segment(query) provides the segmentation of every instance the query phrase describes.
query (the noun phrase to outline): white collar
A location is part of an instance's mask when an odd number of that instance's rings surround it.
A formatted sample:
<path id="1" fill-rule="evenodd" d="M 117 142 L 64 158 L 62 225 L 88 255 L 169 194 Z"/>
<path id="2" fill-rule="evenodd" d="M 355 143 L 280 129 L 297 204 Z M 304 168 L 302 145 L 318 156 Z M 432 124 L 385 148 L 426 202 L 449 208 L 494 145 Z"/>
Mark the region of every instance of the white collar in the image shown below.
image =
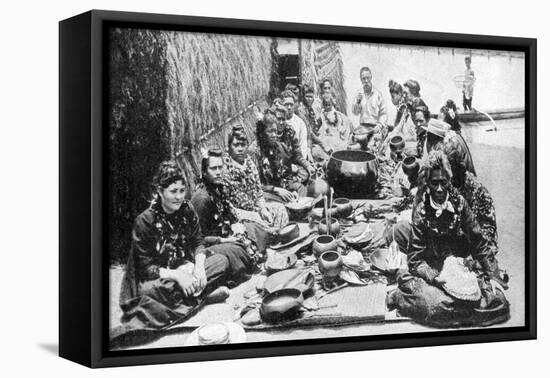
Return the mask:
<path id="1" fill-rule="evenodd" d="M 446 210 L 452 213 L 455 213 L 455 210 L 452 204 L 452 203 L 448 200 L 449 196 L 448 192 L 445 200 L 442 204 L 438 204 L 434 202 L 431 196 L 429 195 L 430 204 L 433 209 L 436 210 L 436 217 L 440 217 L 444 210 Z"/>

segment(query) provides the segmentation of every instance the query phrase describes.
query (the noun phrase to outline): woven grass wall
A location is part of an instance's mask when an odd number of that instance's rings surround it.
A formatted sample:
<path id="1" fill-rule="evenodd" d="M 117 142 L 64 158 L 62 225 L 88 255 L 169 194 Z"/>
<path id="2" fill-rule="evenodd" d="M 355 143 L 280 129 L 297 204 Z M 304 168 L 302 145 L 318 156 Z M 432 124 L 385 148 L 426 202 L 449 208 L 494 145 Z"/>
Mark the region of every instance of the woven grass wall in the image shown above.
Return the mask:
<path id="1" fill-rule="evenodd" d="M 151 197 L 151 181 L 160 162 L 169 158 L 178 158 L 192 188 L 199 174 L 199 147 L 224 147 L 227 131 L 237 122 L 241 123 L 253 138 L 254 119 L 251 105 L 255 103 L 262 108 L 270 91 L 270 84 L 273 80 L 273 41 L 267 38 L 131 29 L 115 29 L 110 34 L 110 118 L 109 122 L 110 182 L 109 210 L 111 260 L 124 262 L 128 252 L 133 219 L 146 208 Z"/>
<path id="2" fill-rule="evenodd" d="M 338 42 L 330 41 L 302 40 L 302 44 L 300 62 L 301 62 L 302 80 L 303 83 L 313 86 L 318 94 L 320 81 L 326 78 L 331 79 L 336 100 L 336 105 L 337 109 L 345 114 L 347 113 L 347 97 L 344 85 L 343 60 L 341 51 Z"/>

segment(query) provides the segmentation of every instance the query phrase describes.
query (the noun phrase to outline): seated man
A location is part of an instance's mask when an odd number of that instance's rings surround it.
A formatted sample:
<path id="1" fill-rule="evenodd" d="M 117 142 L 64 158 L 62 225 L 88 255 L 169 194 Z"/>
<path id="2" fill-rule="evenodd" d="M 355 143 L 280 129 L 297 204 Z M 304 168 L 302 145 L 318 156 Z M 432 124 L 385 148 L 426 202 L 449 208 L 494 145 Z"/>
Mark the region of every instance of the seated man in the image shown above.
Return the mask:
<path id="1" fill-rule="evenodd" d="M 304 88 L 304 101 L 298 109 L 296 114 L 303 120 L 306 125 L 308 133 L 308 144 L 311 148 L 311 153 L 313 161 L 323 164 L 323 163 L 328 161 L 330 156 L 331 151 L 323 143 L 319 136 L 319 130 L 322 124 L 321 108 L 317 109 L 313 106 L 315 98 L 314 95 L 314 91 L 312 87 L 306 85 Z"/>
<path id="2" fill-rule="evenodd" d="M 294 136 L 297 140 L 300 151 L 303 157 L 311 162 L 311 147 L 308 143 L 308 133 L 306 125 L 302 119 L 297 115 L 295 114 L 297 99 L 292 91 L 286 90 L 281 93 L 284 108 L 286 112 L 286 118 L 285 123 L 293 129 L 295 134 Z"/>
<path id="3" fill-rule="evenodd" d="M 205 246 L 219 246 L 228 255 L 234 258 L 234 265 L 240 268 L 240 275 L 244 277 L 247 273 L 251 273 L 256 267 L 255 263 L 262 259 L 266 247 L 270 240 L 270 236 L 267 227 L 262 227 L 259 223 L 247 222 L 239 223 L 237 216 L 229 200 L 228 194 L 231 189 L 224 185 L 223 173 L 224 165 L 223 155 L 221 151 L 210 151 L 204 154 L 201 164 L 201 182 L 195 191 L 191 199 L 191 203 L 196 210 L 204 237 Z"/>
<path id="4" fill-rule="evenodd" d="M 495 256 L 496 250 L 483 235 L 466 201 L 451 185 L 452 173 L 446 157 L 442 151 L 433 151 L 429 156 L 421 176 L 423 180 L 420 187 L 418 202 L 413 210 L 413 220 L 409 232 L 402 232 L 401 235 L 408 235 L 408 272 L 399 272 L 398 277 L 399 288 L 388 295 L 388 304 L 390 308 L 397 308 L 400 313 L 424 324 L 441 327 L 487 325 L 507 320 L 509 316 L 509 306 L 502 289 L 507 285 L 507 277 L 499 268 Z M 477 279 L 481 293 L 481 300 L 469 301 L 457 299 L 446 292 L 443 288 L 444 282 L 440 275 L 445 259 L 450 256 L 466 257 L 472 255 L 476 262 L 470 267 L 477 275 Z"/>
<path id="5" fill-rule="evenodd" d="M 200 305 L 204 303 L 207 296 L 221 285 L 226 285 L 229 281 L 238 282 L 242 280 L 248 257 L 243 255 L 237 255 L 223 249 L 205 248 L 198 216 L 192 205 L 184 199 L 187 189 L 183 172 L 174 161 L 162 163 L 154 181 L 155 191 L 153 200 L 150 206 L 136 218 L 133 229 L 131 247 L 121 286 L 120 305 L 124 313 L 121 319 L 122 326 L 112 331 L 111 338 L 121 337 L 131 331 L 142 329 L 159 329 L 185 319 Z M 229 294 L 226 287 L 220 291 L 225 299 Z"/>

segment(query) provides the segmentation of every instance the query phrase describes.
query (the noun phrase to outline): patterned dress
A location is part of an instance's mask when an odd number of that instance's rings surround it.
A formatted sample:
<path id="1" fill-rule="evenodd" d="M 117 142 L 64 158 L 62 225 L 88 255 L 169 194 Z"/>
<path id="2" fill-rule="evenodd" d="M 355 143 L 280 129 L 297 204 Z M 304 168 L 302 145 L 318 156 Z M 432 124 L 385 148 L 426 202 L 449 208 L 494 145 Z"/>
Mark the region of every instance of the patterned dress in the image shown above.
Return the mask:
<path id="1" fill-rule="evenodd" d="M 272 202 L 267 203 L 264 198 L 262 187 L 258 170 L 252 159 L 248 155 L 242 165 L 227 155 L 225 158 L 224 171 L 223 173 L 227 188 L 227 199 L 236 209 L 239 219 L 247 219 L 265 223 L 260 217 L 259 212 L 263 207 L 267 207 L 271 214 L 273 219 L 269 226 L 277 228 L 281 228 L 287 224 L 289 219 L 286 209 L 283 204 Z"/>
<path id="2" fill-rule="evenodd" d="M 265 146 L 263 151 L 259 146 L 254 146 L 251 150 L 256 162 L 263 191 L 271 195 L 274 187 L 278 187 L 297 192 L 299 196 L 303 197 L 307 195 L 307 190 L 305 186 L 309 178 L 309 174 L 307 170 L 308 163 L 302 155 L 299 148 L 294 132 L 289 125 L 282 130 L 279 130 L 280 134 L 279 139 L 273 146 Z M 269 200 L 283 202 L 274 195 Z M 297 170 L 293 172 L 292 165 L 296 166 Z"/>
<path id="3" fill-rule="evenodd" d="M 498 237 L 495 210 L 493 199 L 488 191 L 479 180 L 478 178 L 468 171 L 465 174 L 465 180 L 463 186 L 457 189 L 465 199 L 470 207 L 479 225 L 484 236 L 495 249 L 498 250 Z"/>

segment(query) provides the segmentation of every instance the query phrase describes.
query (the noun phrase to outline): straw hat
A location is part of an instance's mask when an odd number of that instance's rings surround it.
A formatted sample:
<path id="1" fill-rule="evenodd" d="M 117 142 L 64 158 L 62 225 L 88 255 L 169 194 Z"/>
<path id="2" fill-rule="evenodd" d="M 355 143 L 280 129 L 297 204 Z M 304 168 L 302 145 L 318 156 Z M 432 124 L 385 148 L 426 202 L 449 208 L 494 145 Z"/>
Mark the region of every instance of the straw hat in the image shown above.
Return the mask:
<path id="1" fill-rule="evenodd" d="M 444 122 L 439 120 L 432 119 L 428 122 L 428 126 L 422 126 L 423 129 L 427 131 L 427 132 L 437 136 L 443 139 L 446 136 L 447 132 L 450 128 L 448 124 Z"/>
<path id="2" fill-rule="evenodd" d="M 287 225 L 280 229 L 276 237 L 276 242 L 271 244 L 271 247 L 277 249 L 281 249 L 292 245 L 298 241 L 302 235 L 301 235 L 299 226 L 295 222 L 286 224 Z"/>
<path id="3" fill-rule="evenodd" d="M 194 330 L 185 341 L 184 345 L 186 346 L 227 344 L 238 343 L 242 343 L 246 342 L 246 334 L 243 328 L 238 324 L 231 322 L 217 322 L 201 326 Z"/>

